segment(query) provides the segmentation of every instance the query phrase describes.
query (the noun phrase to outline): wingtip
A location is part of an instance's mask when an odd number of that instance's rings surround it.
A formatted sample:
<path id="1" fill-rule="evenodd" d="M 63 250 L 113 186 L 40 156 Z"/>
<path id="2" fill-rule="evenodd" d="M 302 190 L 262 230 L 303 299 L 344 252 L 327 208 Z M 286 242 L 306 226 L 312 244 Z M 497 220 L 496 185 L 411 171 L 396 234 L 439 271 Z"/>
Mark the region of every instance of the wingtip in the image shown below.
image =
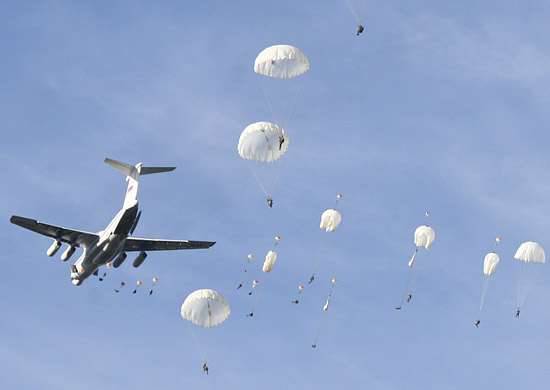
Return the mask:
<path id="1" fill-rule="evenodd" d="M 15 215 L 12 215 L 10 218 L 10 222 L 13 224 L 18 224 L 22 222 L 23 221 L 27 221 L 31 219 Z"/>

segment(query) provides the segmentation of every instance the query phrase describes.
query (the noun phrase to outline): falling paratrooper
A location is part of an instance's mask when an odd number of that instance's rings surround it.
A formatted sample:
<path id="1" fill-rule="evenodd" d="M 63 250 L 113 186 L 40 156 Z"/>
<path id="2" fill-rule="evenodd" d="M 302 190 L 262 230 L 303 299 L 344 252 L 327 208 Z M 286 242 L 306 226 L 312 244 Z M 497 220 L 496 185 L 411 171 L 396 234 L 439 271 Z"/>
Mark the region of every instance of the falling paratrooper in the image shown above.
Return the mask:
<path id="1" fill-rule="evenodd" d="M 240 136 L 237 148 L 239 156 L 245 160 L 255 161 L 261 164 L 266 163 L 272 163 L 278 160 L 287 152 L 290 140 L 284 129 L 275 123 L 262 121 L 250 124 L 243 130 Z M 258 177 L 254 171 L 252 171 L 257 182 L 266 197 L 266 201 L 269 208 L 273 208 L 273 198 L 269 190 Z"/>
<path id="2" fill-rule="evenodd" d="M 408 262 L 409 272 L 409 280 L 406 291 L 400 304 L 394 309 L 398 310 L 402 310 L 403 299 L 409 304 L 413 296 L 410 290 L 410 281 L 413 269 L 419 249 L 424 248 L 425 250 L 429 250 L 434 242 L 436 237 L 435 230 L 431 226 L 425 225 L 420 225 L 415 229 L 414 236 L 414 241 L 415 249 L 413 254 Z"/>
<path id="3" fill-rule="evenodd" d="M 493 251 L 486 254 L 483 261 L 483 272 L 484 278 L 481 296 L 480 299 L 480 307 L 479 305 L 480 316 L 484 306 L 485 298 L 490 280 L 495 272 L 500 261 L 499 255 L 494 251 Z M 478 328 L 482 320 L 478 318 L 473 324 Z M 498 244 L 501 240 L 497 237 L 496 243 Z"/>
<path id="4" fill-rule="evenodd" d="M 519 318 L 523 304 L 524 304 L 528 293 L 528 285 L 527 280 L 524 280 L 526 277 L 527 268 L 534 264 L 545 264 L 545 252 L 543 247 L 538 242 L 528 241 L 522 243 L 518 248 L 513 258 L 521 262 L 520 276 L 518 282 L 515 318 Z"/>
<path id="5" fill-rule="evenodd" d="M 230 316 L 231 310 L 229 304 L 221 294 L 214 290 L 210 289 L 201 289 L 193 292 L 187 296 L 181 306 L 180 314 L 183 319 L 190 322 L 194 325 L 201 328 L 212 328 L 221 325 Z M 209 370 L 208 360 L 204 359 L 202 369 L 205 374 L 208 374 Z"/>

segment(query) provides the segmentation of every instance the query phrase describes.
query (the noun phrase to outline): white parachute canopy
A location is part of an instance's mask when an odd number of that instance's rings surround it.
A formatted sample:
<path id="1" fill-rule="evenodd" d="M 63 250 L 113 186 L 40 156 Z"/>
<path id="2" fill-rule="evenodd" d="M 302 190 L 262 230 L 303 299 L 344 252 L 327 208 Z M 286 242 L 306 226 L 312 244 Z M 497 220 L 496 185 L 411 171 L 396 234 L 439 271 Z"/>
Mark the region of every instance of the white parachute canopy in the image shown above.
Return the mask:
<path id="1" fill-rule="evenodd" d="M 545 263 L 545 253 L 543 247 L 539 244 L 535 242 L 529 241 L 521 244 L 514 255 L 514 259 L 524 262 L 529 263 Z"/>
<path id="2" fill-rule="evenodd" d="M 483 266 L 483 271 L 484 275 L 489 276 L 491 276 L 496 270 L 497 265 L 500 261 L 498 254 L 494 252 L 490 252 L 485 256 Z"/>
<path id="3" fill-rule="evenodd" d="M 416 228 L 414 235 L 414 242 L 417 248 L 422 247 L 426 249 L 430 248 L 435 239 L 435 233 L 434 229 L 429 226 L 421 225 Z"/>
<path id="4" fill-rule="evenodd" d="M 274 123 L 261 121 L 250 124 L 244 129 L 240 136 L 238 146 L 238 152 L 241 158 L 248 160 L 253 160 L 263 162 L 272 162 L 277 160 L 283 156 L 288 149 L 289 142 L 289 138 L 284 129 Z"/>
<path id="5" fill-rule="evenodd" d="M 277 260 L 277 252 L 270 250 L 266 255 L 262 270 L 265 274 L 271 272 Z"/>
<path id="6" fill-rule="evenodd" d="M 187 320 L 200 327 L 209 328 L 217 326 L 224 322 L 230 316 L 230 306 L 222 295 L 215 290 L 207 289 L 199 289 L 187 296 L 181 307 L 181 315 L 183 319 Z"/>
<path id="7" fill-rule="evenodd" d="M 342 220 L 342 216 L 340 212 L 334 209 L 328 209 L 323 212 L 321 216 L 320 229 L 324 230 L 327 232 L 332 232 L 336 230 L 340 224 Z"/>
<path id="8" fill-rule="evenodd" d="M 281 79 L 290 79 L 301 75 L 307 72 L 310 67 L 309 61 L 305 54 L 299 49 L 293 46 L 287 45 L 275 45 L 262 50 L 258 55 L 254 64 L 254 71 L 258 74 L 269 77 Z"/>

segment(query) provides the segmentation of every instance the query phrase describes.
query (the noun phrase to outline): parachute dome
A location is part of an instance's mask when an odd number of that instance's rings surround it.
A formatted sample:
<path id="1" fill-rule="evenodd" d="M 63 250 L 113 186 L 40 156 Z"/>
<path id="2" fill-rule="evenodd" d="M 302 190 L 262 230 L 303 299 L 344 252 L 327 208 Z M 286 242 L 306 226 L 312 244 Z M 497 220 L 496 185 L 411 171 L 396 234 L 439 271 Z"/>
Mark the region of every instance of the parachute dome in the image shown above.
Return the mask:
<path id="1" fill-rule="evenodd" d="M 489 276 L 491 276 L 496 270 L 497 265 L 500 261 L 500 259 L 497 253 L 491 252 L 485 256 L 483 266 L 483 271 L 484 275 Z"/>
<path id="2" fill-rule="evenodd" d="M 238 146 L 238 152 L 241 158 L 248 160 L 253 160 L 263 162 L 272 162 L 277 160 L 283 156 L 288 149 L 289 142 L 289 138 L 285 131 L 279 125 L 269 122 L 257 122 L 247 126 L 240 135 Z"/>
<path id="3" fill-rule="evenodd" d="M 435 239 L 435 233 L 434 229 L 429 226 L 421 225 L 415 230 L 414 237 L 414 242 L 417 247 L 423 247 L 426 249 L 430 248 Z"/>
<path id="4" fill-rule="evenodd" d="M 342 216 L 340 212 L 336 210 L 332 209 L 328 209 L 323 212 L 321 216 L 320 229 L 324 230 L 327 232 L 332 232 L 336 230 L 340 224 L 342 220 Z"/>
<path id="5" fill-rule="evenodd" d="M 290 79 L 301 75 L 305 73 L 309 70 L 310 66 L 309 60 L 301 50 L 293 46 L 287 45 L 277 45 L 266 48 L 258 54 L 254 64 L 254 71 L 258 74 L 273 78 L 286 79 Z"/>
<path id="6" fill-rule="evenodd" d="M 181 307 L 181 314 L 182 318 L 189 321 L 198 326 L 208 328 L 217 326 L 224 322 L 230 315 L 230 309 L 229 305 L 221 294 L 214 290 L 208 289 L 201 289 L 193 292 L 186 298 Z"/>
<path id="7" fill-rule="evenodd" d="M 262 271 L 266 273 L 271 272 L 277 260 L 277 252 L 270 250 L 266 255 L 264 263 L 262 269 Z"/>
<path id="8" fill-rule="evenodd" d="M 514 255 L 514 259 L 528 263 L 545 263 L 545 253 L 543 247 L 539 244 L 535 242 L 528 241 L 521 244 Z"/>

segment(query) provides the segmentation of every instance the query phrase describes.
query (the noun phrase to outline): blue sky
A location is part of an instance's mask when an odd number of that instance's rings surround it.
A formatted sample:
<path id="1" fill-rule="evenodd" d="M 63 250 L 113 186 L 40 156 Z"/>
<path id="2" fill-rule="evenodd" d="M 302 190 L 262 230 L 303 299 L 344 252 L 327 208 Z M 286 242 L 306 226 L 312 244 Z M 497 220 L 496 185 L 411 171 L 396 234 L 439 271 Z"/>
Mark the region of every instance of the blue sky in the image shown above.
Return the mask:
<path id="1" fill-rule="evenodd" d="M 518 268 L 511 258 L 521 241 L 534 240 L 549 248 L 547 229 L 549 178 L 547 163 L 550 48 L 548 44 L 550 6 L 545 2 L 439 2 L 435 1 L 401 2 L 349 0 L 366 21 L 366 33 L 355 38 L 355 22 L 345 0 L 261 3 L 239 0 L 191 2 L 3 2 L 0 48 L 2 138 L 0 156 L 4 174 L 0 201 L 3 279 L 0 285 L 0 387 L 8 389 L 151 389 L 205 388 L 321 389 L 349 387 L 387 389 L 542 388 L 550 379 L 546 356 L 550 347 L 548 267 L 538 267 L 531 281 L 532 290 L 519 321 L 513 319 Z M 69 283 L 69 264 L 44 256 L 50 240 L 9 225 L 9 216 L 15 213 L 59 225 L 96 231 L 104 227 L 121 205 L 125 186 L 122 176 L 102 163 L 106 156 L 126 161 L 177 165 L 175 173 L 143 178 L 140 192 L 143 214 L 137 235 L 154 237 L 215 240 L 219 243 L 208 251 L 151 254 L 139 270 L 126 264 L 101 283 L 92 279 L 77 289 Z M 311 60 L 311 71 L 294 85 L 294 94 L 275 87 L 272 100 L 283 107 L 295 100 L 295 114 L 281 118 L 293 140 L 288 152 L 270 174 L 277 178 L 274 209 L 269 210 L 246 164 L 236 153 L 238 135 L 249 122 L 274 119 L 261 92 L 266 83 L 251 71 L 255 56 L 265 46 L 286 42 L 301 47 Z M 233 314 L 223 327 L 200 333 L 179 318 L 179 306 L 189 292 L 204 287 L 217 289 L 231 302 Z M 276 233 L 284 236 L 274 273 L 260 276 L 263 284 L 254 300 L 235 291 L 247 253 L 263 256 Z M 414 228 L 424 222 L 427 208 L 438 237 L 431 251 L 418 256 L 413 303 L 400 313 L 393 310 L 405 286 Z M 502 261 L 489 290 L 481 328 L 474 329 L 481 287 L 481 261 L 498 234 L 504 239 L 499 249 Z M 333 205 L 336 192 L 343 192 L 343 225 L 333 236 L 318 230 L 320 212 Z M 112 293 L 120 281 L 149 280 L 156 275 L 161 279 L 155 296 Z M 307 279 L 317 263 L 318 280 L 307 290 L 300 305 L 291 305 L 298 283 Z M 323 317 L 320 312 L 333 274 L 338 280 L 331 310 Z M 208 357 L 212 374 L 205 378 L 199 369 L 203 355 Z M 319 349 L 308 346 L 320 326 Z M 254 302 L 257 308 L 253 321 L 244 316 Z"/>

